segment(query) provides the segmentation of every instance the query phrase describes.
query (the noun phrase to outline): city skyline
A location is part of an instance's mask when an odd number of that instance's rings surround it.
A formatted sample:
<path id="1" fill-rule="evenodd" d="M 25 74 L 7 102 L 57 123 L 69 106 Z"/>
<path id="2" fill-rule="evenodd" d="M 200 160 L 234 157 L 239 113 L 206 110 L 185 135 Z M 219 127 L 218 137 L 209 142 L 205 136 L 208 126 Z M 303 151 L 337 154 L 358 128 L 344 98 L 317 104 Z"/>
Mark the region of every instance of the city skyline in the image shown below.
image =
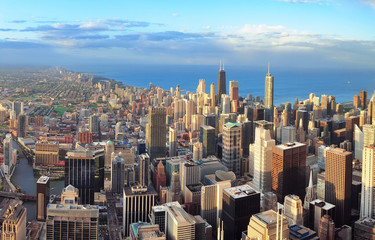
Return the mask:
<path id="1" fill-rule="evenodd" d="M 15 64 L 53 64 L 57 65 L 69 63 L 106 64 L 120 63 L 147 64 L 178 64 L 217 65 L 218 59 L 223 57 L 229 65 L 249 65 L 262 66 L 269 60 L 275 66 L 292 66 L 303 68 L 329 67 L 334 68 L 371 68 L 371 60 L 374 56 L 374 31 L 371 23 L 375 20 L 375 2 L 370 0 L 348 1 L 322 0 L 269 0 L 265 1 L 240 1 L 230 4 L 220 1 L 192 2 L 186 3 L 142 1 L 134 2 L 123 1 L 101 2 L 58 3 L 32 2 L 24 1 L 0 3 L 0 24 L 0 52 L 5 60 L 0 63 Z"/>

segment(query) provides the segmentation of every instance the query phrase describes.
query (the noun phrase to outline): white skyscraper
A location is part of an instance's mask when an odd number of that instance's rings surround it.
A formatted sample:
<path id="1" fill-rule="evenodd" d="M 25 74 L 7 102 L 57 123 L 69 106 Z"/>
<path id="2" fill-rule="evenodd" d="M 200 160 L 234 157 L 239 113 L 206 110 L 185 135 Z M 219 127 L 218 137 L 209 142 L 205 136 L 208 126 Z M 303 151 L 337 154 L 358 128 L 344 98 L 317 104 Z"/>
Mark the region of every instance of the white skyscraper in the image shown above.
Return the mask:
<path id="1" fill-rule="evenodd" d="M 365 144 L 362 146 L 367 146 L 371 145 L 375 143 L 375 125 L 365 124 L 363 127 L 364 140 L 363 144 Z"/>
<path id="2" fill-rule="evenodd" d="M 263 192 L 267 192 L 271 191 L 272 182 L 272 178 L 271 174 L 272 170 L 272 149 L 275 145 L 275 140 L 271 138 L 270 131 L 263 128 L 256 128 L 255 135 L 255 139 L 254 144 L 250 144 L 250 158 L 252 158 L 249 162 L 254 164 L 254 172 L 253 187 L 257 190 Z"/>
<path id="3" fill-rule="evenodd" d="M 296 140 L 296 128 L 293 126 L 284 126 L 286 127 L 282 127 L 282 135 L 281 142 L 282 144 L 290 142 L 295 142 Z"/>
<path id="4" fill-rule="evenodd" d="M 361 205 L 361 210 L 360 217 L 362 218 L 366 217 L 371 218 L 375 218 L 375 203 L 374 205 L 375 198 L 374 193 L 375 195 L 375 188 L 374 190 L 375 184 L 375 144 L 370 146 L 365 146 L 363 150 L 362 173 L 362 182 Z"/>
<path id="5" fill-rule="evenodd" d="M 222 97 L 222 114 L 226 114 L 230 113 L 230 99 L 229 95 L 223 94 Z"/>

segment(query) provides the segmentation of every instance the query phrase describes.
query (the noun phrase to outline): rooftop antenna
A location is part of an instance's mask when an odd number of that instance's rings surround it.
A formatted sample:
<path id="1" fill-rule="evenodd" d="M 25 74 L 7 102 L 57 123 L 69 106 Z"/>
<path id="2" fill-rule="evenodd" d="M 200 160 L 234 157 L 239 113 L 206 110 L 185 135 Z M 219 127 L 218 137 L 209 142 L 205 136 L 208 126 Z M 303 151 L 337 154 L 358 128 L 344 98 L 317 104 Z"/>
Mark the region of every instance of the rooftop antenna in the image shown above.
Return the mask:
<path id="1" fill-rule="evenodd" d="M 270 73 L 270 69 L 269 71 L 270 67 L 270 62 L 268 60 L 268 74 Z"/>
<path id="2" fill-rule="evenodd" d="M 221 70 L 221 58 L 220 60 L 220 72 Z"/>
<path id="3" fill-rule="evenodd" d="M 224 58 L 223 60 L 223 72 L 224 70 Z"/>

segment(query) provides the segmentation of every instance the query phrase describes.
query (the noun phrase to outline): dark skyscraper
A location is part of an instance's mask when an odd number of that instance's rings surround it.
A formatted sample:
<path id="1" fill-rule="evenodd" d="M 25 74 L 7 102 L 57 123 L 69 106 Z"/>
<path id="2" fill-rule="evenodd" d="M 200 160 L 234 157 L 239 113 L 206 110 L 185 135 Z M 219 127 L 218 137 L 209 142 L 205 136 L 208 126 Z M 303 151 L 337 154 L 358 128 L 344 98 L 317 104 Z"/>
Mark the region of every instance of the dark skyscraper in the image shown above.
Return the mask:
<path id="1" fill-rule="evenodd" d="M 46 208 L 49 202 L 50 188 L 49 177 L 45 176 L 42 176 L 38 179 L 37 184 L 37 208 L 36 212 L 37 218 L 38 220 L 43 221 L 46 219 L 46 212 L 47 214 Z"/>
<path id="2" fill-rule="evenodd" d="M 26 116 L 22 114 L 20 114 L 17 119 L 17 137 L 22 137 L 23 139 L 26 135 Z"/>
<path id="3" fill-rule="evenodd" d="M 68 186 L 70 184 L 79 189 L 79 196 L 81 204 L 94 204 L 94 192 L 97 191 L 104 187 L 104 151 L 89 151 L 85 149 L 82 150 L 74 150 L 67 153 L 67 159 L 65 163 L 65 186 Z"/>
<path id="4" fill-rule="evenodd" d="M 367 107 L 367 92 L 363 90 L 363 91 L 360 92 L 360 97 L 359 95 L 360 99 L 360 105 L 362 109 L 366 109 Z"/>
<path id="5" fill-rule="evenodd" d="M 269 71 L 269 64 L 268 67 L 268 72 L 265 78 L 265 95 L 264 99 L 265 111 L 265 120 L 270 121 L 272 122 L 273 114 L 273 107 L 274 89 L 274 77 L 272 76 L 271 75 Z"/>
<path id="6" fill-rule="evenodd" d="M 201 126 L 200 131 L 200 141 L 202 142 L 203 150 L 203 158 L 205 158 L 210 155 L 215 155 L 216 138 L 215 135 L 215 128 L 214 128 L 211 126 L 203 125 L 205 126 Z"/>
<path id="7" fill-rule="evenodd" d="M 218 100 L 221 104 L 221 96 L 222 94 L 226 94 L 226 72 L 224 70 L 224 63 L 223 65 L 223 69 L 221 69 L 221 60 L 220 63 L 220 68 L 218 76 L 218 80 L 217 97 Z"/>

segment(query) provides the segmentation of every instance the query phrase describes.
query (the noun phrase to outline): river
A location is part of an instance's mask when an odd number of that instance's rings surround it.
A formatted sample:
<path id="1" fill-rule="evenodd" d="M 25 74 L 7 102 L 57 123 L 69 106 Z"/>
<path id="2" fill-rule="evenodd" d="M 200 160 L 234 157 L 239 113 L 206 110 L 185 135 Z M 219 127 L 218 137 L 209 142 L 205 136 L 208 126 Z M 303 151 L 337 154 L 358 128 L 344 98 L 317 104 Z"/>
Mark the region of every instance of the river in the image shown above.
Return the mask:
<path id="1" fill-rule="evenodd" d="M 38 179 L 34 178 L 33 171 L 32 163 L 29 163 L 21 151 L 19 151 L 18 160 L 16 167 L 11 179 L 12 183 L 20 187 L 22 191 L 28 194 L 36 195 L 36 183 Z M 36 202 L 28 201 L 23 204 L 27 209 L 27 220 L 30 221 L 36 219 Z M 62 190 L 64 186 L 64 180 L 59 180 L 55 181 L 50 181 L 50 193 L 60 195 Z"/>

